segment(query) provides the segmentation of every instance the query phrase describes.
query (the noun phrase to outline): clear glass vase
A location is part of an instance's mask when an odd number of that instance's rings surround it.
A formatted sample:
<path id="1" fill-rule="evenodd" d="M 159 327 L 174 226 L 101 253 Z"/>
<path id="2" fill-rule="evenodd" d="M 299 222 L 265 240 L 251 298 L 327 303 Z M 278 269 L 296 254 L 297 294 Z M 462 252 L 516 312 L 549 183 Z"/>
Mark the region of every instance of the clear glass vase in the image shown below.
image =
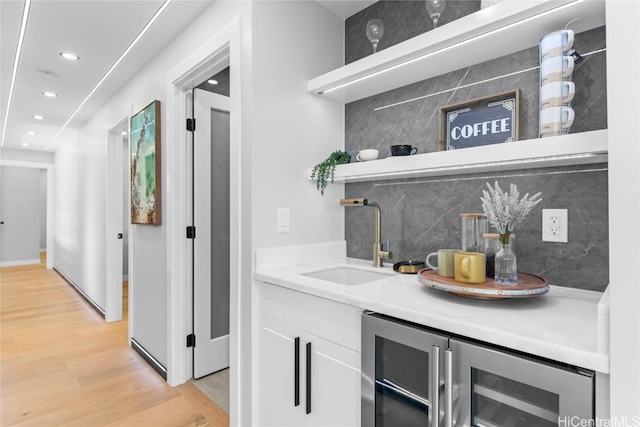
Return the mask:
<path id="1" fill-rule="evenodd" d="M 501 245 L 500 249 L 495 256 L 495 274 L 494 279 L 497 284 L 502 285 L 516 285 L 518 280 L 517 275 L 517 263 L 516 256 L 512 250 L 510 236 L 501 235 L 500 238 Z"/>

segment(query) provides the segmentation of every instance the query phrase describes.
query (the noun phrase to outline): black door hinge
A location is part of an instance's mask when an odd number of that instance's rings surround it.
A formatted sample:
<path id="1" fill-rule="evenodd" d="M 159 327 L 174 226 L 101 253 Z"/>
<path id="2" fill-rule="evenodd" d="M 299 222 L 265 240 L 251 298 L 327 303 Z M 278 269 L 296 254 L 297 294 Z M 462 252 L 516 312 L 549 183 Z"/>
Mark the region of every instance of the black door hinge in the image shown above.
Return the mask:
<path id="1" fill-rule="evenodd" d="M 195 239 L 196 237 L 196 227 L 194 226 L 187 226 L 186 231 L 186 238 L 189 239 Z"/>
<path id="2" fill-rule="evenodd" d="M 186 343 L 188 348 L 197 346 L 196 345 L 196 338 L 195 334 L 189 334 L 186 338 Z"/>
<path id="3" fill-rule="evenodd" d="M 194 132 L 196 129 L 196 119 L 194 118 L 187 118 L 186 127 L 187 131 Z"/>

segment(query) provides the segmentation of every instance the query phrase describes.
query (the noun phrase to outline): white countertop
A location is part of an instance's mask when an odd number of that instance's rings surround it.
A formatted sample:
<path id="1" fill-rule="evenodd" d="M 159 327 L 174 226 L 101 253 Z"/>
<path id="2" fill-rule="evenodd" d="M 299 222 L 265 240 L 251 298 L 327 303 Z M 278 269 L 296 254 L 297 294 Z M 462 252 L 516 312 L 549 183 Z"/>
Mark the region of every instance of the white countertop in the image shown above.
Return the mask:
<path id="1" fill-rule="evenodd" d="M 268 268 L 259 262 L 257 268 L 264 267 L 254 273 L 254 279 L 402 319 L 423 325 L 557 361 L 605 373 L 609 373 L 609 355 L 598 351 L 598 304 L 603 294 L 598 292 L 553 286 L 547 294 L 533 298 L 494 300 L 489 301 L 464 298 L 421 285 L 414 274 L 402 274 L 394 272 L 390 264 L 380 269 L 373 268 L 370 261 L 345 258 L 326 261 Z M 349 286 L 309 277 L 302 274 L 345 265 L 368 270 L 390 273 L 387 277 L 363 284 Z"/>

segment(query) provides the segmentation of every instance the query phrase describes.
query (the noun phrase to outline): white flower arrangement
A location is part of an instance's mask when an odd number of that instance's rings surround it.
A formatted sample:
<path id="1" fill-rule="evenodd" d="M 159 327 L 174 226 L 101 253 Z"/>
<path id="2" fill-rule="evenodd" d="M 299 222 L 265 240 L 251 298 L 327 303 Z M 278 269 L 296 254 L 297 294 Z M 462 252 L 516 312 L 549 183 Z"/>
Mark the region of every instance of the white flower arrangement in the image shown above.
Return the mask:
<path id="1" fill-rule="evenodd" d="M 487 182 L 488 191 L 483 190 L 482 205 L 484 212 L 487 216 L 489 223 L 500 233 L 500 237 L 503 244 L 508 244 L 511 232 L 519 225 L 532 208 L 542 200 L 540 192 L 530 197 L 528 192 L 519 200 L 519 193 L 515 184 L 510 184 L 510 190 L 508 194 L 501 189 L 496 180 L 494 189 Z"/>

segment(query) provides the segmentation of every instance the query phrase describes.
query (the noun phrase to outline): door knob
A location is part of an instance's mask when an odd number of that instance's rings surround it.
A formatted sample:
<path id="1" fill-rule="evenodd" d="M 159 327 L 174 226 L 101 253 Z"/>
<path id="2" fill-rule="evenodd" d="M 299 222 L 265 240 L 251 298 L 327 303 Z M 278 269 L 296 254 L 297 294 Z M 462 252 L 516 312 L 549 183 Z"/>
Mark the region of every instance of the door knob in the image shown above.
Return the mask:
<path id="1" fill-rule="evenodd" d="M 118 233 L 117 238 L 119 239 L 123 239 L 123 235 L 122 233 Z"/>

